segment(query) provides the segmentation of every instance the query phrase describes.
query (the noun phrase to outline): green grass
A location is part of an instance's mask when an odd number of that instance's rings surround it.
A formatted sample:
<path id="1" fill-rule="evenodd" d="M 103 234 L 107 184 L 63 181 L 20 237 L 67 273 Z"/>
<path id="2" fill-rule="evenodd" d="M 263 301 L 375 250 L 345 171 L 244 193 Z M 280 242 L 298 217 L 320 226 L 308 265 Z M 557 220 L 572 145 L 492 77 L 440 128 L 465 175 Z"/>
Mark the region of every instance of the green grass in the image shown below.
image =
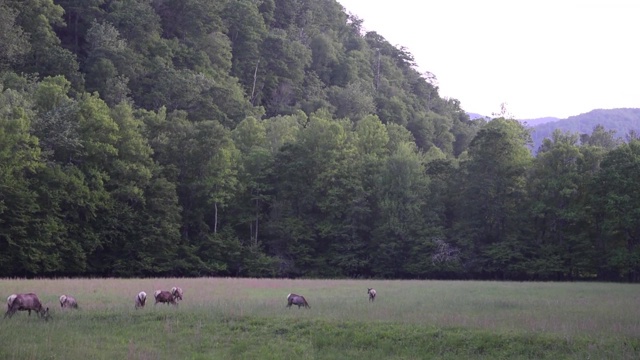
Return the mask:
<path id="1" fill-rule="evenodd" d="M 0 280 L 0 295 L 34 291 L 51 310 L 53 320 L 46 322 L 20 311 L 13 318 L 0 320 L 0 359 L 430 359 L 634 359 L 640 357 L 640 289 L 639 285 L 592 283 L 546 283 L 422 281 L 289 280 L 200 278 L 196 279 L 120 279 Z M 153 306 L 152 294 L 155 289 L 169 289 L 173 286 L 182 286 L 185 298 L 177 308 L 164 305 Z M 285 308 L 286 295 L 291 292 L 304 294 L 312 309 Z M 63 293 L 74 296 L 82 308 L 77 311 L 61 311 L 57 298 Z M 150 295 L 146 306 L 143 310 L 134 310 L 134 297 L 142 289 Z M 375 303 L 368 303 L 367 287 L 375 287 L 379 294 Z"/>

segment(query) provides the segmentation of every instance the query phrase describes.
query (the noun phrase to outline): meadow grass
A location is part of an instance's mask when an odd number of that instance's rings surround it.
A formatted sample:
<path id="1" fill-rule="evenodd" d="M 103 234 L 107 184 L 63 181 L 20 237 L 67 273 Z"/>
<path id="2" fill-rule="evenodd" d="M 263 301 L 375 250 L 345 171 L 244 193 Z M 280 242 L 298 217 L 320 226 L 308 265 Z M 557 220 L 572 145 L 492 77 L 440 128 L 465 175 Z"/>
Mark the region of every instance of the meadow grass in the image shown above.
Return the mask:
<path id="1" fill-rule="evenodd" d="M 636 284 L 438 281 L 318 280 L 202 278 L 185 279 L 153 278 L 149 279 L 8 279 L 0 280 L 0 294 L 35 292 L 51 310 L 52 320 L 47 322 L 22 312 L 0 321 L 0 359 L 356 359 L 585 359 L 634 359 L 640 357 L 640 286 Z M 184 288 L 184 301 L 177 307 L 160 304 L 154 306 L 153 293 L 155 289 L 169 290 L 173 285 Z M 305 295 L 312 309 L 286 308 L 286 295 L 292 292 Z M 81 310 L 61 310 L 58 299 L 61 294 L 73 295 L 78 301 Z M 134 310 L 134 298 L 142 289 L 148 294 L 146 308 Z M 368 302 L 367 287 L 375 287 L 379 294 L 374 303 Z"/>

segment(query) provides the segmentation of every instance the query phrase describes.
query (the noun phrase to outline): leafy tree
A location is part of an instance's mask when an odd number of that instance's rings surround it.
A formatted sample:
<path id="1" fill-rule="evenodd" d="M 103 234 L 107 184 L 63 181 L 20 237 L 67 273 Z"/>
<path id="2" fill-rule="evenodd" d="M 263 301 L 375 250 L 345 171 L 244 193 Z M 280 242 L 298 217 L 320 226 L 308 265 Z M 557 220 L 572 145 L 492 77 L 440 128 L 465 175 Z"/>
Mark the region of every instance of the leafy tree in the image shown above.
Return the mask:
<path id="1" fill-rule="evenodd" d="M 425 175 L 424 163 L 414 144 L 404 142 L 388 157 L 376 186 L 376 194 L 378 210 L 372 239 L 375 249 L 374 256 L 371 263 L 373 273 L 379 276 L 388 277 L 398 276 L 405 277 L 413 277 L 422 275 L 423 267 L 420 263 L 421 259 L 428 256 L 428 247 L 425 247 L 429 240 L 431 222 L 435 220 L 426 214 L 429 179 Z"/>
<path id="2" fill-rule="evenodd" d="M 2 0 L 0 3 L 0 71 L 3 71 L 12 65 L 20 62 L 22 56 L 28 53 L 30 49 L 30 45 L 28 41 L 28 37 L 20 26 L 16 26 L 16 19 L 18 11 L 8 6 L 7 0 Z"/>
<path id="3" fill-rule="evenodd" d="M 119 31 L 112 25 L 108 23 L 99 23 L 94 21 L 86 36 L 87 41 L 89 45 L 88 56 L 85 64 L 87 68 L 87 79 L 86 86 L 89 91 L 98 91 L 106 102 L 111 106 L 113 106 L 127 100 L 130 93 L 128 86 L 129 78 L 125 75 L 120 73 L 119 69 L 125 68 L 133 62 L 130 61 L 129 51 L 126 42 L 120 38 Z"/>
<path id="4" fill-rule="evenodd" d="M 305 127 L 308 122 L 308 117 L 303 111 L 297 111 L 294 115 L 280 116 L 272 118 L 265 119 L 265 126 L 266 146 L 272 155 L 276 155 L 284 145 L 295 142 L 301 129 Z"/>
<path id="5" fill-rule="evenodd" d="M 369 90 L 365 85 L 358 83 L 353 83 L 344 88 L 336 87 L 330 89 L 329 97 L 331 101 L 336 107 L 335 115 L 339 118 L 349 118 L 354 121 L 357 121 L 367 115 L 375 113 L 375 106 L 372 95 Z"/>
<path id="6" fill-rule="evenodd" d="M 249 233 L 250 243 L 254 245 L 258 244 L 259 231 L 263 218 L 264 220 L 263 207 L 270 197 L 269 194 L 271 186 L 268 182 L 268 178 L 272 169 L 273 161 L 271 154 L 266 147 L 266 129 L 264 123 L 254 118 L 247 118 L 240 123 L 232 133 L 235 145 L 240 150 L 242 158 L 241 162 L 242 166 L 239 175 L 239 181 L 243 188 L 243 193 L 238 196 L 244 203 L 244 214 L 239 217 L 249 224 Z"/>
<path id="7" fill-rule="evenodd" d="M 600 234 L 597 248 L 604 257 L 600 265 L 600 276 L 607 278 L 625 278 L 631 281 L 637 281 L 640 274 L 640 237 L 638 219 L 638 203 L 639 199 L 636 193 L 638 172 L 640 171 L 640 142 L 634 140 L 627 144 L 623 144 L 607 154 L 602 162 L 601 170 L 594 179 L 592 187 L 593 195 L 589 204 L 591 208 L 596 209 L 597 223 L 600 227 Z"/>
<path id="8" fill-rule="evenodd" d="M 361 193 L 359 181 L 349 169 L 354 161 L 355 150 L 349 138 L 349 124 L 344 121 L 333 121 L 327 112 L 319 112 L 311 116 L 308 123 L 300 132 L 296 142 L 284 145 L 276 157 L 274 174 L 276 199 L 272 205 L 268 230 L 271 240 L 268 245 L 271 252 L 280 258 L 282 271 L 289 274 L 339 274 L 338 269 L 325 266 L 333 259 L 340 263 L 337 244 L 352 241 L 353 232 L 348 229 L 352 224 L 352 209 L 349 204 L 355 204 Z"/>
<path id="9" fill-rule="evenodd" d="M 2 224 L 0 232 L 0 267 L 4 276 L 16 274 L 32 276 L 38 274 L 52 272 L 60 268 L 60 260 L 51 236 L 56 234 L 55 224 L 50 225 L 47 216 L 42 216 L 36 189 L 37 185 L 34 178 L 44 165 L 40 159 L 40 150 L 38 146 L 38 139 L 29 133 L 30 118 L 34 117 L 29 101 L 16 91 L 11 89 L 0 88 L 0 223 Z"/>
<path id="10" fill-rule="evenodd" d="M 167 178 L 175 181 L 179 204 L 182 208 L 181 243 L 182 251 L 186 252 L 185 256 L 192 257 L 192 264 L 200 263 L 206 273 L 215 273 L 229 269 L 223 251 L 209 261 L 202 256 L 211 256 L 213 251 L 222 251 L 227 247 L 239 240 L 235 237 L 227 235 L 218 235 L 220 227 L 229 221 L 221 219 L 220 213 L 228 207 L 233 199 L 238 185 L 237 178 L 239 154 L 232 140 L 230 132 L 216 121 L 202 121 L 194 124 L 186 119 L 186 114 L 178 111 L 166 116 L 162 110 L 157 116 L 144 116 L 149 138 L 153 139 L 150 143 L 154 151 L 154 157 L 159 164 L 165 168 Z M 180 271 L 191 272 L 196 270 L 188 267 Z"/>
<path id="11" fill-rule="evenodd" d="M 390 153 L 388 146 L 389 136 L 387 129 L 375 115 L 368 115 L 356 123 L 354 140 L 356 149 L 356 159 L 351 168 L 354 175 L 359 178 L 360 186 L 351 205 L 351 219 L 350 230 L 352 234 L 350 241 L 338 244 L 338 253 L 341 265 L 350 276 L 372 276 L 374 273 L 372 269 L 371 254 L 376 250 L 372 240 L 379 208 L 377 193 L 379 187 L 380 175 L 384 171 L 386 162 Z"/>
<path id="12" fill-rule="evenodd" d="M 605 149 L 610 150 L 614 149 L 620 142 L 615 137 L 615 131 L 611 130 L 607 131 L 602 125 L 596 125 L 593 130 L 591 134 L 581 134 L 581 142 L 586 145 L 601 147 Z"/>
<path id="13" fill-rule="evenodd" d="M 410 116 L 405 103 L 399 96 L 393 96 L 390 98 L 383 97 L 377 99 L 377 113 L 383 122 L 399 124 L 411 129 L 413 127 L 413 131 L 418 133 L 422 132 L 417 129 L 426 124 L 422 124 L 418 121 L 412 122 L 412 126 L 407 126 L 408 121 Z"/>
<path id="14" fill-rule="evenodd" d="M 63 43 L 70 45 L 75 54 L 85 55 L 85 46 L 85 36 L 93 21 L 102 16 L 103 11 L 101 7 L 105 2 L 105 0 L 57 0 L 57 3 L 64 9 L 67 27 L 60 32 Z"/>
<path id="15" fill-rule="evenodd" d="M 225 2 L 221 1 L 212 2 L 205 0 L 163 0 L 159 1 L 152 1 L 152 5 L 162 21 L 163 37 L 167 38 L 190 39 L 196 39 L 216 32 L 222 30 L 224 26 L 220 15 Z"/>
<path id="16" fill-rule="evenodd" d="M 111 165 L 107 187 L 114 202 L 110 218 L 115 221 L 112 225 L 110 246 L 99 252 L 101 259 L 111 259 L 114 274 L 121 275 L 137 275 L 168 274 L 172 268 L 171 263 L 175 256 L 179 235 L 180 215 L 175 187 L 159 175 L 159 170 L 151 157 L 152 151 L 146 140 L 142 135 L 142 121 L 134 117 L 131 107 L 126 104 L 120 104 L 111 111 L 111 115 L 118 128 L 118 140 L 115 145 L 118 150 L 118 156 Z"/>
<path id="17" fill-rule="evenodd" d="M 15 20 L 16 25 L 22 28 L 25 34 L 29 34 L 30 51 L 26 54 L 22 63 L 16 66 L 16 70 L 48 76 L 63 75 L 74 84 L 75 88 L 81 88 L 83 84 L 82 76 L 79 72 L 79 65 L 73 53 L 63 48 L 60 40 L 54 30 L 58 27 L 64 26 L 63 16 L 64 10 L 62 6 L 54 4 L 53 0 L 27 0 L 25 1 L 9 1 L 8 4 L 12 6 L 18 14 Z"/>
<path id="18" fill-rule="evenodd" d="M 245 0 L 241 1 L 231 1 L 226 4 L 222 14 L 225 20 L 228 36 L 232 44 L 233 54 L 233 67 L 231 73 L 240 80 L 245 90 L 252 100 L 254 99 L 256 78 L 261 59 L 260 49 L 264 38 L 267 34 L 267 29 L 262 16 L 253 1 Z"/>
<path id="19" fill-rule="evenodd" d="M 595 255 L 590 253 L 591 245 L 581 228 L 581 220 L 584 216 L 582 209 L 584 205 L 582 199 L 588 174 L 581 173 L 580 165 L 584 156 L 578 145 L 578 135 L 558 131 L 553 134 L 553 138 L 545 140 L 539 151 L 532 168 L 529 191 L 532 201 L 531 211 L 535 226 L 535 234 L 538 256 L 531 263 L 528 270 L 536 277 L 543 278 L 562 279 L 566 277 L 575 278 L 594 271 L 589 260 Z"/>
<path id="20" fill-rule="evenodd" d="M 261 53 L 265 63 L 263 67 L 259 69 L 256 88 L 261 92 L 255 96 L 256 103 L 264 106 L 268 117 L 281 113 L 291 113 L 296 100 L 299 96 L 305 74 L 304 69 L 311 61 L 311 51 L 299 41 L 291 39 L 287 36 L 286 32 L 274 29 L 267 35 L 262 44 Z"/>
<path id="21" fill-rule="evenodd" d="M 129 0 L 109 2 L 106 10 L 105 19 L 117 29 L 121 37 L 127 41 L 133 48 L 143 53 L 159 40 L 162 30 L 160 18 L 151 5 L 151 1 Z"/>
<path id="22" fill-rule="evenodd" d="M 522 235 L 526 228 L 524 221 L 526 217 L 526 173 L 530 166 L 531 156 L 526 146 L 529 140 L 528 132 L 517 121 L 499 118 L 491 121 L 480 130 L 472 142 L 469 151 L 469 159 L 461 164 L 461 179 L 464 193 L 459 203 L 460 219 L 457 225 L 458 231 L 456 236 L 460 239 L 468 239 L 469 243 L 459 245 L 467 251 L 467 261 L 474 271 L 483 272 L 491 276 L 520 276 L 523 272 L 521 260 L 527 257 L 527 248 L 522 241 Z"/>

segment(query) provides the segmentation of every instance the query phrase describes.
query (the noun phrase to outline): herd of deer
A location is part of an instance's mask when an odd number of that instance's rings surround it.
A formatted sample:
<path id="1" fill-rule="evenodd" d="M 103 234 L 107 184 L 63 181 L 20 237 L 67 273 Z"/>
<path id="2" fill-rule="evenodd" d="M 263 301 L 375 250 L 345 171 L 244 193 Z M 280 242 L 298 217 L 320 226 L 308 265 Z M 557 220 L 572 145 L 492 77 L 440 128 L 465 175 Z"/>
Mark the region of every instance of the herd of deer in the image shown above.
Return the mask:
<path id="1" fill-rule="evenodd" d="M 27 311 L 30 317 L 31 311 L 35 311 L 40 317 L 46 320 L 50 319 L 49 308 L 43 306 L 36 294 L 32 293 L 26 293 L 24 294 L 12 294 L 7 299 L 7 311 L 4 316 L 11 318 L 16 311 Z M 178 306 L 177 300 L 183 300 L 183 290 L 179 287 L 173 287 L 170 291 L 158 290 L 154 291 L 155 304 L 160 303 L 172 304 Z M 301 307 L 311 308 L 304 296 L 292 293 L 287 296 L 287 307 L 289 308 L 293 305 L 297 305 L 299 309 Z M 78 303 L 74 297 L 67 295 L 61 295 L 59 299 L 61 308 L 65 309 L 78 308 Z M 145 306 L 147 296 L 146 292 L 142 291 L 135 297 L 135 308 L 137 309 Z M 368 288 L 369 301 L 374 302 L 377 294 L 376 290 L 372 288 Z"/>

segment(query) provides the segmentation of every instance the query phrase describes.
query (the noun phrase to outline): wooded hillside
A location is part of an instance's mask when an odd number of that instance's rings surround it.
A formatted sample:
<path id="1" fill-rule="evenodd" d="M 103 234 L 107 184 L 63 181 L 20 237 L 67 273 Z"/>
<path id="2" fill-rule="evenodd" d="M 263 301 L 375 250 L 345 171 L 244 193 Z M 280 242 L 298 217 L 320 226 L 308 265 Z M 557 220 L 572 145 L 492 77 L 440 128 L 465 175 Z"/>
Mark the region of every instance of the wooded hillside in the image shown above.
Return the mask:
<path id="1" fill-rule="evenodd" d="M 638 280 L 640 265 L 640 194 L 636 195 L 640 176 L 640 140 L 618 145 L 603 127 L 580 143 L 577 135 L 557 132 L 544 143 L 536 159 L 526 149 L 531 140 L 528 131 L 515 120 L 470 121 L 457 99 L 441 99 L 429 73 L 418 73 L 412 56 L 404 47 L 392 45 L 375 32 L 362 33 L 362 20 L 347 14 L 335 0 L 0 0 L 0 276 L 229 276 L 566 279 L 590 278 Z"/>

